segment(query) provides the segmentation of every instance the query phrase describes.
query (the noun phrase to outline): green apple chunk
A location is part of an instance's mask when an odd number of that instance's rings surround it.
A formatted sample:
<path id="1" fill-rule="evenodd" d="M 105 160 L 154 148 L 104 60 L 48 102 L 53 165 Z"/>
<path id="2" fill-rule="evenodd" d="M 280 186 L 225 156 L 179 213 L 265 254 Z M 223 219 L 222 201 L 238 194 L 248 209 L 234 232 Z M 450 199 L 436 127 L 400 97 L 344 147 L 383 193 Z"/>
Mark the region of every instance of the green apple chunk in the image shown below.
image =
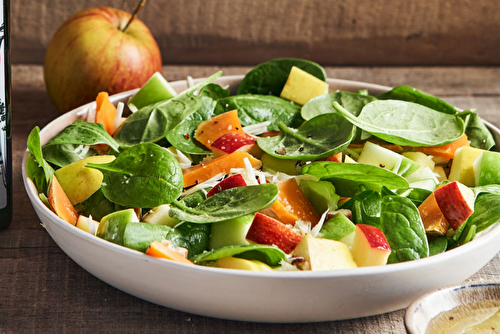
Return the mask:
<path id="1" fill-rule="evenodd" d="M 327 210 L 336 210 L 340 196 L 335 193 L 335 188 L 331 182 L 327 181 L 301 180 L 299 186 L 303 192 L 306 197 L 312 205 L 318 214 L 323 214 Z"/>
<path id="2" fill-rule="evenodd" d="M 285 159 L 280 159 L 267 154 L 268 153 L 263 153 L 261 157 L 262 166 L 262 170 L 266 172 L 270 172 L 272 173 L 277 172 L 281 172 L 290 175 L 297 175 L 299 174 L 297 170 L 296 165 L 297 161 L 293 160 Z"/>
<path id="3" fill-rule="evenodd" d="M 473 164 L 474 173 L 475 177 L 475 185 L 479 186 L 491 184 L 500 184 L 500 153 L 491 151 L 483 151 L 478 157 Z"/>
<path id="4" fill-rule="evenodd" d="M 225 246 L 236 245 L 245 245 L 249 244 L 248 239 L 247 241 L 246 236 L 251 225 L 254 217 L 253 215 L 247 215 L 239 217 L 219 222 L 212 224 L 209 249 L 217 249 Z"/>
<path id="5" fill-rule="evenodd" d="M 135 112 L 143 107 L 159 102 L 167 100 L 177 95 L 176 91 L 172 88 L 168 82 L 159 72 L 155 72 L 151 77 L 140 89 L 136 94 L 131 97 L 127 103 L 129 109 L 133 112 Z"/>
<path id="6" fill-rule="evenodd" d="M 451 181 L 457 181 L 465 185 L 470 187 L 475 186 L 475 176 L 474 163 L 481 153 L 486 152 L 483 150 L 478 148 L 470 147 L 464 146 L 466 147 L 461 147 L 456 150 L 453 160 L 448 178 Z"/>
<path id="7" fill-rule="evenodd" d="M 396 173 L 404 177 L 414 172 L 420 168 L 420 165 L 416 162 L 404 156 L 378 145 L 368 141 L 364 146 L 357 161 L 359 163 L 372 165 L 387 169 Z"/>
<path id="8" fill-rule="evenodd" d="M 94 163 L 99 164 L 108 163 L 114 160 L 116 158 L 111 155 L 102 155 L 100 156 L 93 156 L 82 159 L 65 166 L 57 170 L 55 174 L 61 186 L 73 205 L 80 203 L 87 199 L 99 189 L 103 180 L 103 175 L 98 169 L 89 168 L 84 166 L 88 163 Z"/>
<path id="9" fill-rule="evenodd" d="M 100 222 L 97 232 L 97 236 L 106 240 L 120 245 L 124 245 L 124 237 L 125 229 L 128 224 L 132 222 L 139 222 L 139 221 L 135 212 L 134 209 L 127 209 L 114 212 L 103 217 Z"/>
<path id="10" fill-rule="evenodd" d="M 150 209 L 143 218 L 143 221 L 151 224 L 158 225 L 165 225 L 173 228 L 181 222 L 177 219 L 173 218 L 169 216 L 170 206 L 169 204 L 164 204 L 157 207 Z"/>
<path id="11" fill-rule="evenodd" d="M 351 234 L 355 231 L 355 224 L 350 220 L 343 214 L 338 211 L 334 216 L 324 223 L 317 237 L 322 238 L 330 239 L 340 241 Z"/>
<path id="12" fill-rule="evenodd" d="M 133 222 L 127 224 L 124 230 L 123 237 L 123 246 L 140 251 L 144 253 L 153 241 L 160 241 L 167 238 L 168 233 L 172 230 L 170 227 L 162 225 L 155 225 L 147 223 Z"/>
<path id="13" fill-rule="evenodd" d="M 297 67 L 293 66 L 291 70 L 286 83 L 280 95 L 283 98 L 294 102 L 300 105 L 304 105 L 311 99 L 317 96 L 323 95 L 328 93 L 329 85 L 325 82 L 306 72 Z"/>

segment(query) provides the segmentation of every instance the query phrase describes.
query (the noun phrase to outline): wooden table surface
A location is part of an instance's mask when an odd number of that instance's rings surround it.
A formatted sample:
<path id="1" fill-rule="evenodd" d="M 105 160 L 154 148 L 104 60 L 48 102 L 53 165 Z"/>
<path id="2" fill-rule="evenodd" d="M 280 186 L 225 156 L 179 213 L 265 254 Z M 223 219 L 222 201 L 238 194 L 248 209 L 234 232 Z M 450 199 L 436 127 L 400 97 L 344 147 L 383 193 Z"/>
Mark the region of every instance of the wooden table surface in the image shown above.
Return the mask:
<path id="1" fill-rule="evenodd" d="M 59 115 L 46 95 L 41 66 L 15 65 L 13 69 L 13 118 L 14 218 L 9 229 L 0 232 L 0 333 L 15 333 L 38 332 L 43 333 L 134 332 L 153 333 L 159 332 L 178 333 L 302 333 L 405 333 L 403 310 L 365 318 L 341 321 L 304 324 L 271 324 L 230 321 L 203 317 L 158 306 L 126 294 L 103 282 L 86 272 L 61 251 L 44 229 L 30 204 L 21 179 L 21 160 L 26 147 L 26 139 L 31 129 L 36 125 L 42 127 Z M 482 117 L 500 127 L 500 67 L 326 67 L 328 77 L 362 81 L 391 86 L 404 84 L 416 87 L 438 96 L 463 109 L 475 108 Z M 206 76 L 220 69 L 226 74 L 240 74 L 249 71 L 247 67 L 183 66 L 164 66 L 163 73 L 169 81 L 184 79 L 189 75 L 195 77 Z M 468 281 L 500 280 L 500 260 L 497 255 L 490 263 Z"/>

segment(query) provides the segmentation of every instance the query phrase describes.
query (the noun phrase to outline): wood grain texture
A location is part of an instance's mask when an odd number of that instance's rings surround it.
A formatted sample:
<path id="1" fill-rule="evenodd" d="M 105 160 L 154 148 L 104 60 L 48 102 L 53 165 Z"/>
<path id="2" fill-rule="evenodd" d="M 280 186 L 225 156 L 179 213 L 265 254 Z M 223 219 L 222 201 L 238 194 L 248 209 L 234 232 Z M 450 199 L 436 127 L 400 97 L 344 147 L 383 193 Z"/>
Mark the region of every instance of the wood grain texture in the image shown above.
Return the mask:
<path id="1" fill-rule="evenodd" d="M 361 334 L 404 334 L 404 310 L 361 319 L 305 324 L 268 324 L 230 321 L 199 316 L 162 307 L 146 302 L 115 289 L 86 272 L 63 253 L 43 228 L 30 204 L 21 179 L 21 161 L 26 145 L 27 136 L 35 125 L 42 127 L 59 115 L 45 92 L 41 66 L 29 65 L 18 65 L 13 67 L 13 104 L 14 220 L 10 228 L 0 233 L 0 333 L 91 333 L 95 332 L 126 333 L 190 333 L 199 334 L 260 333 L 264 334 L 285 333 L 315 334 L 332 333 Z M 462 108 L 476 107 L 480 115 L 500 126 L 500 67 L 390 67 L 326 67 L 328 75 L 344 79 L 363 80 L 385 85 L 410 84 L 437 95 Z M 220 69 L 227 75 L 246 73 L 251 67 L 183 66 L 165 66 L 162 73 L 171 81 L 184 79 L 189 75 L 195 77 L 207 76 Z M 500 257 L 496 256 L 489 264 L 468 281 L 500 280 Z"/>
<path id="2" fill-rule="evenodd" d="M 150 0 L 138 17 L 149 26 L 161 49 L 164 64 L 205 64 L 252 65 L 277 57 L 296 57 L 310 59 L 328 65 L 500 65 L 500 2 L 489 0 L 423 0 L 419 1 L 405 0 L 278 0 L 274 1 L 260 0 Z M 80 1 L 52 0 L 11 0 L 12 28 L 12 58 L 15 63 L 41 64 L 49 41 L 56 30 L 67 17 L 82 9 L 99 5 L 113 6 L 131 12 L 135 7 L 138 0 L 84 0 Z"/>

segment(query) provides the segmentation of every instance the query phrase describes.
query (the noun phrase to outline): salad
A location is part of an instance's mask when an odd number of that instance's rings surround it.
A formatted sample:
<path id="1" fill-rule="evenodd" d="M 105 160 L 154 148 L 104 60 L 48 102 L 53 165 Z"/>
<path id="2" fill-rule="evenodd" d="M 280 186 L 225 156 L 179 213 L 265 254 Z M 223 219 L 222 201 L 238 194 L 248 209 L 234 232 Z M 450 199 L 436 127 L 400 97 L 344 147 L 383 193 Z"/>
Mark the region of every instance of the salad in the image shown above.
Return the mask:
<path id="1" fill-rule="evenodd" d="M 414 260 L 438 254 L 467 243 L 500 221 L 500 154 L 491 150 L 495 144 L 493 136 L 474 110 L 460 111 L 437 97 L 408 86 L 399 86 L 374 97 L 366 89 L 357 92 L 329 91 L 324 69 L 316 63 L 300 59 L 282 58 L 262 63 L 245 75 L 235 94 L 213 82 L 222 74 L 217 73 L 180 92 L 174 90 L 158 72 L 125 104 L 121 102 L 114 106 L 105 91 L 99 94 L 94 105 L 42 147 L 37 126 L 28 137 L 27 174 L 38 190 L 40 199 L 63 220 L 97 237 L 149 255 L 187 264 L 260 271 L 289 270 L 327 270 L 382 265 Z"/>

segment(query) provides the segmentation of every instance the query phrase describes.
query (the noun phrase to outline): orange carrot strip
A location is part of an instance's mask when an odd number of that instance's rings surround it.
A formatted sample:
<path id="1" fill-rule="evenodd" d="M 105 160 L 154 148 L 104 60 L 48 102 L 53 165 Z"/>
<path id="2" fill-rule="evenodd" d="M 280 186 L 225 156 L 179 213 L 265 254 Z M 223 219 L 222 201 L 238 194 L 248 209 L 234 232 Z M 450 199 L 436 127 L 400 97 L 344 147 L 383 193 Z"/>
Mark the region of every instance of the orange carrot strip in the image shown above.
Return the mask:
<path id="1" fill-rule="evenodd" d="M 96 99 L 96 123 L 102 124 L 107 132 L 112 135 L 114 131 L 114 127 L 113 127 L 116 114 L 116 108 L 109 99 L 109 96 L 107 92 L 100 92 Z"/>
<path id="2" fill-rule="evenodd" d="M 430 155 L 440 157 L 447 159 L 453 159 L 456 150 L 461 147 L 466 146 L 470 146 L 468 139 L 465 132 L 460 138 L 453 142 L 445 145 L 429 147 L 414 147 L 413 150 L 424 153 Z"/>
<path id="3" fill-rule="evenodd" d="M 54 175 L 49 187 L 48 194 L 48 199 L 50 204 L 54 211 L 58 216 L 72 225 L 76 225 L 78 218 L 78 214 L 68 198 L 60 184 Z"/>
<path id="4" fill-rule="evenodd" d="M 163 258 L 177 262 L 182 263 L 194 265 L 194 263 L 189 260 L 185 258 L 180 254 L 170 248 L 166 245 L 158 241 L 153 241 L 146 251 L 146 255 L 147 254 L 154 257 Z"/>

